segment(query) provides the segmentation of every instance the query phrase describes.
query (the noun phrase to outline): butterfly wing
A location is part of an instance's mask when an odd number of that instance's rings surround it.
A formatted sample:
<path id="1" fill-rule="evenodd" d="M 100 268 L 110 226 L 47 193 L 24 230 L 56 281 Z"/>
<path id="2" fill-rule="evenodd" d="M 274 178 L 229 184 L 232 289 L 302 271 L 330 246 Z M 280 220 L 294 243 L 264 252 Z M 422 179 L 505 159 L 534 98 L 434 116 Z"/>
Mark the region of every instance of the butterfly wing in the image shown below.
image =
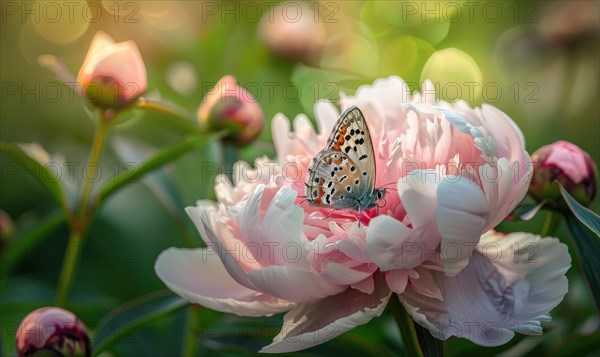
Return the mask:
<path id="1" fill-rule="evenodd" d="M 343 112 L 329 137 L 326 148 L 316 155 L 310 165 L 306 183 L 306 196 L 310 203 L 317 206 L 330 206 L 341 209 L 348 208 L 357 208 L 364 197 L 372 196 L 375 180 L 375 157 L 370 135 L 363 113 L 355 105 Z"/>
<path id="2" fill-rule="evenodd" d="M 322 150 L 314 159 L 309 169 L 306 185 L 306 197 L 312 205 L 319 206 L 330 206 L 338 209 L 357 208 L 358 202 L 357 192 L 359 193 L 364 182 L 364 178 L 361 177 L 356 165 L 348 155 L 343 152 Z"/>
<path id="3" fill-rule="evenodd" d="M 365 192 L 371 193 L 375 185 L 376 167 L 376 162 L 370 133 L 364 116 L 358 107 L 352 106 L 342 113 L 327 142 L 326 151 L 336 151 L 345 153 L 348 157 L 355 165 L 360 176 L 361 186 Z"/>

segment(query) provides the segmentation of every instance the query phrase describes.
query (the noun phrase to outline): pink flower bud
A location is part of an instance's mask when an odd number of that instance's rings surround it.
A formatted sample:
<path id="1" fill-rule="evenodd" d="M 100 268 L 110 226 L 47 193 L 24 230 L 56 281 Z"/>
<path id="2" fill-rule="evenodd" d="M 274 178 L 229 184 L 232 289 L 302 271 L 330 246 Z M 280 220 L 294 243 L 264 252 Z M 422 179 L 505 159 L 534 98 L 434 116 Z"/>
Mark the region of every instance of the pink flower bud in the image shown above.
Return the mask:
<path id="1" fill-rule="evenodd" d="M 281 56 L 292 60 L 296 60 L 311 63 L 317 59 L 320 54 L 326 38 L 326 31 L 319 16 L 310 7 L 303 3 L 293 2 L 276 5 L 270 13 L 265 13 L 261 20 L 259 32 L 262 39 L 272 51 Z"/>
<path id="2" fill-rule="evenodd" d="M 588 205 L 593 199 L 596 193 L 596 182 L 597 170 L 596 165 L 590 155 L 577 146 L 569 142 L 563 141 L 559 141 L 542 147 L 533 153 L 532 160 L 534 167 L 534 172 L 531 184 L 529 190 L 530 194 L 538 201 L 547 200 L 550 204 L 557 205 L 556 201 L 560 196 L 560 192 L 554 181 L 560 182 L 571 195 L 579 202 L 584 205 Z"/>
<path id="3" fill-rule="evenodd" d="M 63 309 L 55 307 L 44 307 L 33 311 L 26 316 L 18 327 L 16 334 L 16 339 L 17 351 L 19 356 L 44 356 L 48 355 L 75 356 L 91 356 L 91 345 L 90 340 L 87 334 L 87 329 L 83 322 L 72 313 Z"/>
<path id="4" fill-rule="evenodd" d="M 78 73 L 77 80 L 82 89 L 83 95 L 96 106 L 107 109 L 117 109 L 129 105 L 145 92 L 147 87 L 147 77 L 145 65 L 135 42 L 131 41 L 116 43 L 110 36 L 103 32 L 98 32 L 94 37 L 85 59 Z"/>
<path id="5" fill-rule="evenodd" d="M 222 130 L 228 130 L 229 132 L 226 139 L 241 145 L 247 144 L 253 141 L 260 133 L 264 125 L 264 116 L 261 108 L 254 97 L 246 90 L 238 85 L 234 77 L 229 75 L 222 78 L 211 91 L 208 92 L 198 110 L 198 119 L 201 126 L 206 129 L 215 131 Z"/>

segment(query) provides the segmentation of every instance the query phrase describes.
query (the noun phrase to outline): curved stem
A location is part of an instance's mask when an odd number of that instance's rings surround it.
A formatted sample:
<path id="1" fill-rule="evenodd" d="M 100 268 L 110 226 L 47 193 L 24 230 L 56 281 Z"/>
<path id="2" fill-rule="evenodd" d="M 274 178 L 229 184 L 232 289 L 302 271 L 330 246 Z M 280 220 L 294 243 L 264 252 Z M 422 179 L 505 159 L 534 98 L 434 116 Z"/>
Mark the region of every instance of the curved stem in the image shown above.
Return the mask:
<path id="1" fill-rule="evenodd" d="M 85 235 L 90 222 L 91 221 L 87 215 L 89 202 L 94 179 L 97 172 L 98 161 L 103 148 L 108 128 L 109 122 L 104 119 L 104 112 L 99 109 L 97 126 L 95 132 L 87 167 L 86 173 L 83 179 L 77 214 L 74 218 L 71 226 L 71 230 L 64 257 L 59 279 L 58 291 L 56 301 L 57 306 L 65 306 L 72 283 L 76 267 L 83 247 Z"/>
<path id="2" fill-rule="evenodd" d="M 540 234 L 543 237 L 548 236 L 553 234 L 557 227 L 559 222 L 560 222 L 560 216 L 553 211 L 549 210 L 546 214 L 546 218 Z"/>
<path id="3" fill-rule="evenodd" d="M 399 300 L 398 296 L 392 296 L 390 302 L 395 320 L 401 334 L 403 343 L 408 356 L 423 357 L 423 353 L 420 347 L 418 339 L 413 320 Z"/>
<path id="4" fill-rule="evenodd" d="M 188 314 L 183 337 L 182 346 L 181 356 L 186 357 L 194 357 L 197 344 L 196 327 L 199 317 L 201 309 L 199 305 L 191 304 L 188 310 Z"/>
<path id="5" fill-rule="evenodd" d="M 177 125 L 181 127 L 181 129 L 192 132 L 196 132 L 200 131 L 199 127 L 196 125 L 195 120 L 187 111 L 175 105 L 161 101 L 144 98 L 139 98 L 135 104 L 134 108 L 166 114 L 180 120 L 170 121 L 171 125 Z"/>

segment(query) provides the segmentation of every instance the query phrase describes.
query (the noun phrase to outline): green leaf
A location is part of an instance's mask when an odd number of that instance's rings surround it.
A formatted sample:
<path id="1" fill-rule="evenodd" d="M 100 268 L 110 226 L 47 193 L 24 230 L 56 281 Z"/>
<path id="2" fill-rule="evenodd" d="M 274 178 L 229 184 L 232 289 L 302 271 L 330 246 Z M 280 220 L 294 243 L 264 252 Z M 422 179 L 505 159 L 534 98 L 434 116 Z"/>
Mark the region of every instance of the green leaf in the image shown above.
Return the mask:
<path id="1" fill-rule="evenodd" d="M 56 210 L 36 222 L 36 225 L 24 231 L 16 236 L 10 243 L 6 250 L 2 252 L 2 258 L 0 262 L 0 268 L 1 276 L 5 276 L 12 267 L 22 258 L 28 253 L 46 237 L 48 237 L 50 232 L 58 227 L 65 222 L 65 216 L 63 212 Z"/>
<path id="2" fill-rule="evenodd" d="M 138 298 L 119 307 L 108 314 L 100 321 L 94 331 L 93 348 L 93 355 L 96 356 L 116 342 L 122 341 L 123 338 L 145 323 L 149 322 L 176 311 L 189 304 L 186 300 L 174 295 L 169 290 L 163 290 Z"/>
<path id="3" fill-rule="evenodd" d="M 596 214 L 576 201 L 564 188 L 561 184 L 557 182 L 561 191 L 561 193 L 572 213 L 576 216 L 578 220 L 586 226 L 592 231 L 600 238 L 600 217 Z"/>
<path id="4" fill-rule="evenodd" d="M 139 179 L 148 173 L 153 171 L 175 160 L 181 156 L 191 151 L 202 147 L 211 141 L 219 138 L 223 134 L 211 134 L 203 134 L 190 136 L 182 141 L 160 150 L 146 160 L 139 166 L 129 170 L 121 176 L 104 187 L 96 199 L 97 207 L 110 196 L 126 186 L 126 185 Z"/>
<path id="5" fill-rule="evenodd" d="M 600 241 L 581 221 L 571 214 L 564 214 L 568 229 L 573 239 L 580 265 L 592 293 L 597 308 L 600 312 L 600 258 Z"/>
<path id="6" fill-rule="evenodd" d="M 180 213 L 183 206 L 183 201 L 178 192 L 173 181 L 169 176 L 165 170 L 157 170 L 144 178 L 143 182 L 171 215 L 176 218 L 183 220 L 184 216 Z M 112 146 L 117 155 L 123 163 L 132 164 L 139 166 L 145 160 L 149 158 L 156 149 L 145 144 L 130 139 L 114 138 L 112 141 Z"/>
<path id="7" fill-rule="evenodd" d="M 596 331 L 589 334 L 579 334 L 581 333 L 574 334 L 564 339 L 557 348 L 549 354 L 555 357 L 561 357 L 580 356 L 593 355 L 599 351 L 600 347 L 600 331 Z"/>
<path id="8" fill-rule="evenodd" d="M 514 222 L 523 221 L 528 221 L 534 218 L 535 216 L 547 202 L 545 200 L 539 203 L 522 203 L 517 206 L 510 214 L 506 219 Z"/>
<path id="9" fill-rule="evenodd" d="M 11 156 L 28 172 L 35 172 L 35 177 L 49 192 L 56 200 L 67 215 L 69 215 L 70 210 L 68 206 L 64 190 L 60 182 L 60 178 L 55 175 L 48 167 L 31 156 L 17 145 L 5 142 L 0 142 L 0 151 L 6 153 Z"/>

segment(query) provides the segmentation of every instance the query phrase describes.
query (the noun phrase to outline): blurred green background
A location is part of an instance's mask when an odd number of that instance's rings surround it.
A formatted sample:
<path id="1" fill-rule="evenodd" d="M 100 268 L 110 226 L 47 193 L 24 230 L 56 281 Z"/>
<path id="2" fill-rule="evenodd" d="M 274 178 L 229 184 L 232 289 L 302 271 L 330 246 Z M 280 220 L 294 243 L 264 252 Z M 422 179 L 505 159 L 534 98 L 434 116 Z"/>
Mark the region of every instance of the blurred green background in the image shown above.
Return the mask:
<path id="1" fill-rule="evenodd" d="M 1 80 L 0 139 L 9 143 L 40 143 L 60 165 L 63 175 L 71 175 L 73 188 L 79 184 L 95 126 L 85 108 L 83 99 L 73 95 L 36 62 L 39 55 L 50 53 L 59 57 L 76 73 L 96 32 L 102 29 L 118 41 L 133 40 L 138 44 L 148 70 L 148 97 L 161 98 L 179 105 L 194 115 L 203 97 L 223 75 L 231 74 L 260 101 L 267 124 L 259 140 L 241 152 L 244 159 L 251 160 L 260 155 L 274 156 L 269 122 L 277 112 L 292 118 L 303 112 L 313 119 L 313 102 L 322 98 L 336 102 L 339 90 L 352 94 L 358 86 L 388 75 L 400 75 L 415 90 L 424 79 L 431 79 L 439 89 L 438 96 L 448 100 L 463 99 L 476 106 L 488 101 L 510 115 L 524 131 L 529 152 L 560 139 L 571 141 L 590 153 L 597 163 L 600 157 L 599 82 L 599 1 L 346 1 L 284 2 L 150 1 L 1 1 Z M 199 246 L 201 240 L 182 209 L 202 198 L 213 199 L 213 175 L 202 171 L 202 162 L 218 162 L 218 147 L 213 145 L 187 155 L 141 182 L 133 183 L 108 201 L 90 230 L 68 307 L 93 328 L 107 312 L 132 299 L 164 288 L 152 269 L 159 252 L 170 246 Z M 29 251 L 10 271 L 3 271 L 0 284 L 1 354 L 14 354 L 14 334 L 19 322 L 31 309 L 52 304 L 67 237 L 67 225 L 60 227 Z M 489 350 L 453 337 L 447 344 L 447 354 L 480 353 L 519 355 L 547 354 L 589 332 L 597 330 L 600 322 L 576 261 L 569 272 L 570 292 L 554 313 L 543 337 L 515 338 L 509 345 Z M 111 128 L 110 140 L 101 162 L 101 181 L 108 182 L 126 169 L 126 163 L 182 139 L 183 133 L 164 115 L 132 111 Z M 202 309 L 197 327 L 200 346 L 197 354 L 252 354 L 277 334 L 282 318 L 246 319 Z M 1 154 L 0 208 L 16 221 L 17 236 L 57 209 L 34 175 L 18 172 L 12 158 Z M 162 356 L 179 354 L 186 310 L 145 325 L 106 352 L 106 356 Z M 368 355 L 397 354 L 403 347 L 388 310 L 383 316 L 330 342 L 299 354 L 312 355 L 359 351 Z M 543 217 L 536 217 L 531 223 L 504 222 L 498 230 L 539 232 Z M 18 242 L 2 242 L 3 258 L 19 248 Z M 566 243 L 570 242 L 562 226 L 557 235 Z M 598 212 L 597 200 L 591 208 Z"/>

